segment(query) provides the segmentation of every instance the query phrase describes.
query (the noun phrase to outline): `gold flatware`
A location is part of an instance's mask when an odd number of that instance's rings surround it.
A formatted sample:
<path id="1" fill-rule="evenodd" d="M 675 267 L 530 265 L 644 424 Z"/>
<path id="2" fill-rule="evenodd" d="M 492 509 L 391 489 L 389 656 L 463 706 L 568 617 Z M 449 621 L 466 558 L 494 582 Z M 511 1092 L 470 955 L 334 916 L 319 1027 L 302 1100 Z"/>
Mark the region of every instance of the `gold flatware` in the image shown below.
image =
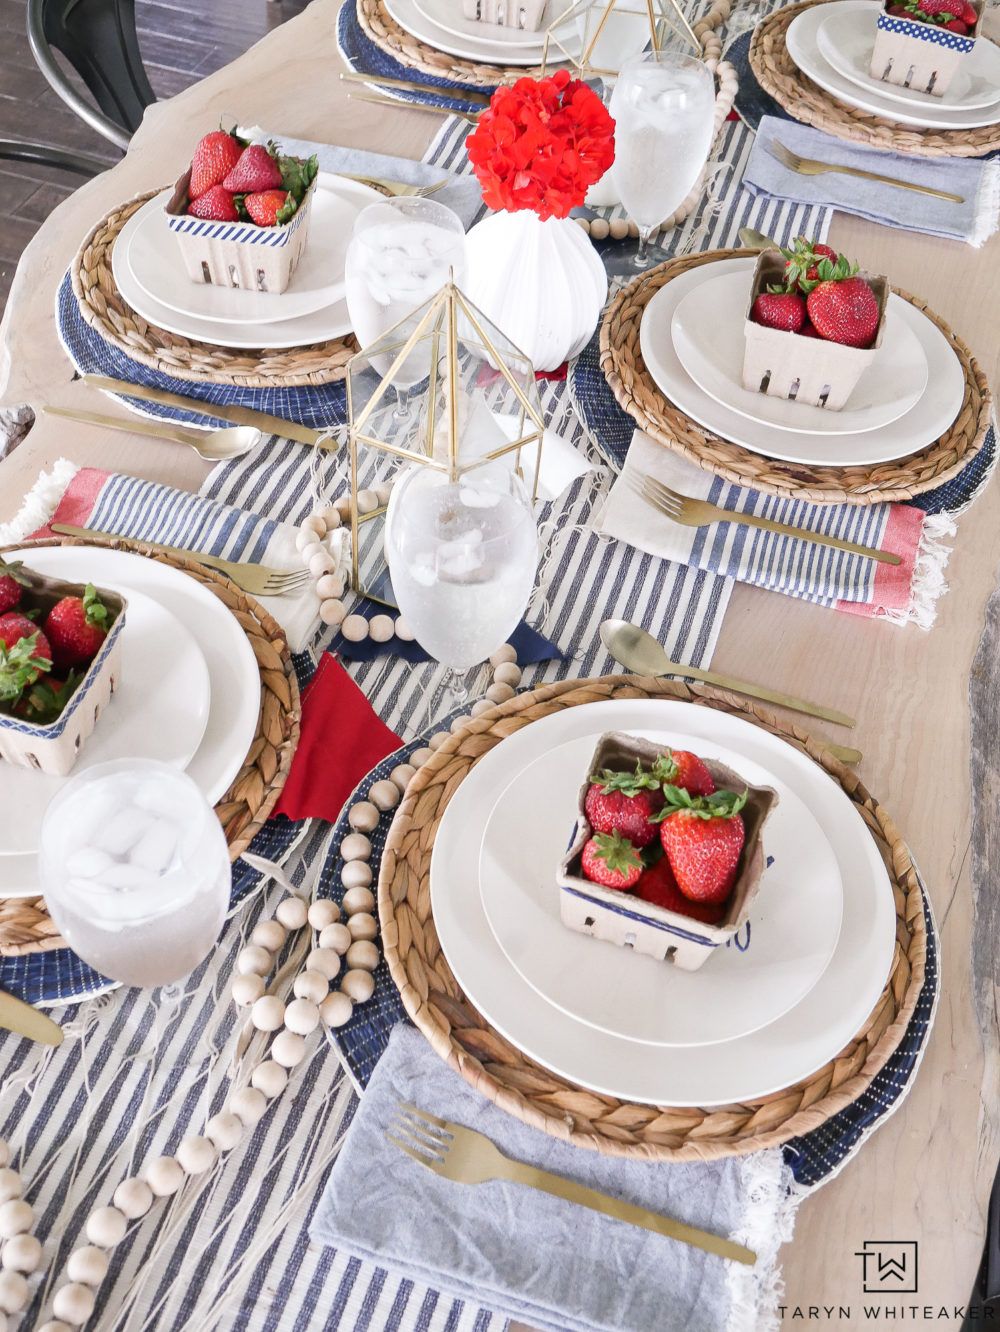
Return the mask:
<path id="1" fill-rule="evenodd" d="M 201 432 L 189 431 L 167 425 L 141 421 L 134 418 L 127 420 L 90 412 L 45 406 L 42 410 L 44 414 L 73 420 L 118 430 L 174 441 L 189 446 L 207 461 L 221 461 L 242 456 L 258 445 L 263 437 L 259 429 L 248 426 L 238 426 Z"/>
<path id="2" fill-rule="evenodd" d="M 79 537 L 134 541 L 150 549 L 187 558 L 220 571 L 245 591 L 255 596 L 279 596 L 295 593 L 307 584 L 311 577 L 307 570 L 286 571 L 250 563 L 239 563 L 197 551 L 150 541 L 143 538 L 93 529 L 84 528 L 62 523 L 51 523 L 51 529 L 56 533 Z"/>
<path id="3" fill-rule="evenodd" d="M 228 421 L 233 424 L 253 426 L 269 434 L 277 434 L 307 444 L 333 450 L 340 448 L 338 442 L 323 436 L 315 429 L 249 408 L 205 402 L 183 395 L 87 373 L 83 378 L 83 382 L 97 388 L 119 395 L 178 408 Z"/>
<path id="4" fill-rule="evenodd" d="M 684 526 L 701 527 L 720 522 L 753 527 L 820 545 L 831 547 L 888 564 L 897 565 L 902 562 L 898 555 L 845 540 L 778 522 L 762 516 L 728 510 L 705 501 L 698 500 L 675 492 L 651 476 L 642 479 L 640 495 L 656 510 L 672 521 Z"/>
<path id="5" fill-rule="evenodd" d="M 32 1040 L 52 1046 L 57 1046 L 63 1041 L 63 1031 L 54 1021 L 34 1007 L 4 991 L 0 991 L 0 1027 Z"/>
<path id="6" fill-rule="evenodd" d="M 816 175 L 828 172 L 836 172 L 884 183 L 957 203 L 965 202 L 962 196 L 860 169 L 801 157 L 775 139 L 769 147 L 773 156 L 792 171 L 806 175 Z"/>
<path id="7" fill-rule="evenodd" d="M 641 627 L 623 620 L 607 619 L 599 626 L 600 637 L 607 651 L 631 672 L 647 676 L 674 675 L 696 680 L 851 728 L 856 724 L 854 719 L 837 711 L 763 687 L 717 673 L 671 661 L 659 641 Z M 842 761 L 859 761 L 858 751 L 852 749 L 853 758 Z"/>
<path id="8" fill-rule="evenodd" d="M 765 234 L 750 227 L 739 228 L 738 238 L 742 247 L 747 249 L 756 250 L 776 249 L 780 248 L 775 240 Z"/>
<path id="9" fill-rule="evenodd" d="M 449 173 L 442 179 L 430 185 L 418 185 L 390 180 L 385 178 L 341 172 L 335 174 L 345 179 L 372 186 L 394 197 L 429 197 L 445 187 L 452 182 L 452 177 Z"/>
<path id="10" fill-rule="evenodd" d="M 404 107 L 408 112 L 412 110 L 430 112 L 444 116 L 454 116 L 474 124 L 478 119 L 478 113 L 470 113 L 431 103 L 421 102 L 413 103 L 374 94 L 367 94 L 349 91 L 348 96 L 351 100 L 358 100 L 379 106 L 398 107 Z"/>
<path id="11" fill-rule="evenodd" d="M 749 1265 L 756 1263 L 756 1254 L 742 1245 L 591 1189 L 569 1180 L 507 1157 L 484 1135 L 431 1114 L 410 1103 L 399 1102 L 397 1114 L 386 1133 L 388 1140 L 421 1165 L 439 1175 L 458 1183 L 475 1184 L 501 1179 L 525 1185 L 572 1203 L 720 1256 Z"/>
<path id="12" fill-rule="evenodd" d="M 437 94 L 445 98 L 488 106 L 492 95 L 464 88 L 453 92 L 444 88 L 439 89 L 424 83 L 381 76 L 376 76 L 350 71 L 343 71 L 339 74 L 342 81 L 355 82 L 377 87 L 395 88 L 401 90 Z M 407 110 L 413 104 L 407 103 Z"/>

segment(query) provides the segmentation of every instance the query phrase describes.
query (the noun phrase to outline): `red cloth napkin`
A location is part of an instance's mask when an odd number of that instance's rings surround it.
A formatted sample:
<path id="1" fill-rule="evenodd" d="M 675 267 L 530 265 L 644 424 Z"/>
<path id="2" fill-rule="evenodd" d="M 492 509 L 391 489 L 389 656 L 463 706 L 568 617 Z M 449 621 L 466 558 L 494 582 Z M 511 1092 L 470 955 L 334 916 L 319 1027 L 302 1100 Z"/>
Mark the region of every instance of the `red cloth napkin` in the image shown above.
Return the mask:
<path id="1" fill-rule="evenodd" d="M 404 743 L 378 717 L 357 685 L 334 657 L 325 652 L 314 675 L 302 694 L 302 715 L 300 739 L 288 777 L 272 815 L 282 814 L 294 820 L 317 816 L 333 824 L 358 783 L 381 760 Z"/>

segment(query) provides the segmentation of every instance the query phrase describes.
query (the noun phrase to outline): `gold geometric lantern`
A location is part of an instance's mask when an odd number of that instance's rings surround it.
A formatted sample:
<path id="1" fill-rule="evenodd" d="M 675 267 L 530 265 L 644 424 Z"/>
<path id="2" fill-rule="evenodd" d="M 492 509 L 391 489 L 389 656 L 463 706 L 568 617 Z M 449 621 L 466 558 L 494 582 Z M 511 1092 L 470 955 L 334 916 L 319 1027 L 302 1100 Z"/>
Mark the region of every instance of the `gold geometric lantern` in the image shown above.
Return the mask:
<path id="1" fill-rule="evenodd" d="M 666 48 L 673 33 L 701 54 L 702 46 L 676 0 L 571 0 L 546 29 L 543 63 L 569 61 L 573 77 L 586 81 L 616 77 L 624 60 L 648 47 L 655 51 Z M 578 44 L 570 38 L 582 32 L 582 41 Z"/>

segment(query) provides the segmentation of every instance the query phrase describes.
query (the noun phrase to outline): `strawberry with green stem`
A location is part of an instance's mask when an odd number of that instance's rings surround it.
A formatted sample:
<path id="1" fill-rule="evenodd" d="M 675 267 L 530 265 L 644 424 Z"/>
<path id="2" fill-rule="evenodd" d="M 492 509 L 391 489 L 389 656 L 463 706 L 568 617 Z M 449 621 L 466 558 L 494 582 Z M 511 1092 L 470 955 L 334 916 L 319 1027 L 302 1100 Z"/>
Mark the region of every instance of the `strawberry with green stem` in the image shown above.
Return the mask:
<path id="1" fill-rule="evenodd" d="M 732 891 L 745 838 L 745 829 L 740 813 L 746 802 L 748 792 L 717 791 L 707 797 L 694 797 L 679 787 L 665 786 L 665 804 L 660 816 L 660 832 L 661 842 L 681 892 L 691 900 L 710 903 L 723 903 Z"/>
<path id="2" fill-rule="evenodd" d="M 642 872 L 642 861 L 634 845 L 616 831 L 610 834 L 598 833 L 584 844 L 581 859 L 582 874 L 588 879 L 608 889 L 627 891 L 637 883 Z"/>
<path id="3" fill-rule="evenodd" d="M 99 652 L 113 620 L 93 584 L 87 584 L 83 596 L 66 596 L 52 607 L 44 623 L 44 628 L 52 647 L 52 657 L 57 669 L 88 664 Z"/>
<path id="4" fill-rule="evenodd" d="M 0 617 L 0 702 L 7 710 L 20 700 L 25 690 L 34 684 L 42 674 L 51 671 L 53 662 L 50 645 L 43 631 L 28 617 L 17 612 L 8 612 Z"/>
<path id="5" fill-rule="evenodd" d="M 13 609 L 19 604 L 22 596 L 24 579 L 20 571 L 21 565 L 19 561 L 9 564 L 0 559 L 0 614 L 4 614 Z"/>
<path id="6" fill-rule="evenodd" d="M 665 748 L 655 761 L 652 770 L 653 775 L 661 786 L 672 785 L 682 788 L 693 796 L 706 796 L 712 794 L 716 789 L 714 781 L 704 761 L 692 752 Z"/>
<path id="7" fill-rule="evenodd" d="M 717 924 L 725 914 L 725 908 L 721 903 L 693 902 L 681 892 L 667 858 L 664 854 L 660 859 L 642 873 L 634 889 L 634 895 L 643 901 L 708 924 Z"/>
<path id="8" fill-rule="evenodd" d="M 652 773 L 646 772 L 638 762 L 634 773 L 602 770 L 590 778 L 591 784 L 585 797 L 584 811 L 595 833 L 611 834 L 616 831 L 636 846 L 643 847 L 654 841 L 657 835 L 657 827 L 651 820 L 662 806 L 659 778 Z"/>

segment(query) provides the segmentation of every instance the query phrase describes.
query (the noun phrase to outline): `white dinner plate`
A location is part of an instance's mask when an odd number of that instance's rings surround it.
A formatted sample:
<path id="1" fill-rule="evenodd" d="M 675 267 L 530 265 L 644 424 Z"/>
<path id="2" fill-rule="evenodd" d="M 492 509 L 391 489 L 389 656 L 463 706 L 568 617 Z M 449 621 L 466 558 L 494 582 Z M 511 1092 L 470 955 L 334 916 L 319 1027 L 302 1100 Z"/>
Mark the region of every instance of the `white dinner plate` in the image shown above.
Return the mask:
<path id="1" fill-rule="evenodd" d="M 834 1057 L 861 1027 L 877 1001 L 891 966 L 896 932 L 894 896 L 878 849 L 855 807 L 826 774 L 798 751 L 761 729 L 714 710 L 671 701 L 623 699 L 568 708 L 523 728 L 485 755 L 455 791 L 436 834 L 431 866 L 431 895 L 435 929 L 450 966 L 469 998 L 500 1033 L 532 1058 L 575 1083 L 614 1096 L 652 1104 L 700 1106 L 755 1099 L 795 1084 Z M 489 927 L 479 894 L 469 889 L 476 873 L 485 814 L 515 774 L 548 749 L 580 736 L 595 737 L 607 730 L 662 733 L 675 730 L 720 743 L 757 762 L 799 793 L 833 848 L 844 885 L 843 924 L 832 960 L 814 988 L 786 1014 L 754 1033 L 715 1046 L 655 1047 L 595 1030 L 547 1003 L 510 965 Z"/>
<path id="2" fill-rule="evenodd" d="M 408 33 L 438 50 L 457 57 L 483 63 L 519 67 L 539 66 L 542 58 L 542 42 L 528 47 L 512 45 L 505 37 L 487 38 L 480 34 L 473 37 L 451 31 L 439 25 L 413 0 L 386 0 L 386 8 L 393 20 Z M 550 66 L 557 67 L 557 61 L 550 60 Z M 448 89 L 440 89 L 441 93 L 447 95 Z M 456 0 L 455 9 L 461 7 Z M 460 91 L 454 95 L 460 98 Z"/>
<path id="3" fill-rule="evenodd" d="M 847 105 L 856 107 L 897 123 L 919 127 L 962 130 L 1000 123 L 1000 101 L 987 108 L 905 107 L 897 100 L 886 96 L 878 88 L 863 89 L 834 69 L 818 47 L 818 35 L 821 25 L 839 11 L 865 11 L 871 7 L 872 0 L 831 0 L 827 4 L 810 6 L 789 24 L 785 37 L 787 51 L 798 68 L 822 88 Z"/>
<path id="4" fill-rule="evenodd" d="M 915 333 L 900 315 L 901 298 L 890 293 L 881 344 L 871 364 L 865 369 L 844 408 L 836 412 L 743 388 L 744 320 L 749 288 L 745 274 L 729 273 L 712 276 L 710 269 L 704 281 L 679 301 L 671 319 L 671 336 L 677 356 L 688 375 L 709 396 L 741 415 L 778 430 L 832 435 L 859 434 L 882 428 L 913 408 L 925 390 L 928 376 L 928 363 Z"/>
<path id="5" fill-rule="evenodd" d="M 210 283 L 192 281 L 185 270 L 175 237 L 165 229 L 163 207 L 174 191 L 168 188 L 141 208 L 144 222 L 131 233 L 124 259 L 134 279 L 148 295 L 178 313 L 229 324 L 271 324 L 299 317 L 329 306 L 345 296 L 345 256 L 356 216 L 377 194 L 366 185 L 323 173 L 319 178 L 312 207 L 307 242 L 284 293 L 257 292 Z M 111 254 L 116 281 L 124 252 L 116 245 Z"/>
<path id="6" fill-rule="evenodd" d="M 484 46 L 500 48 L 532 56 L 532 63 L 538 63 L 542 58 L 546 27 L 568 7 L 568 0 L 547 0 L 539 29 L 531 31 L 468 20 L 464 16 L 461 0 L 414 0 L 415 8 L 437 28 L 454 38 L 458 38 L 468 50 L 474 51 Z M 583 26 L 578 22 L 568 22 L 559 29 L 560 40 L 576 54 L 581 38 L 576 34 L 577 46 L 571 46 L 575 29 Z"/>
<path id="7" fill-rule="evenodd" d="M 77 560 L 74 581 L 99 583 L 124 594 L 129 604 L 121 637 L 122 663 L 119 685 L 83 747 L 72 770 L 74 775 L 114 758 L 139 757 L 170 763 L 183 769 L 196 752 L 206 729 L 210 709 L 211 689 L 206 661 L 192 634 L 177 617 L 148 595 L 106 580 L 83 558 Z M 68 779 L 8 763 L 0 763 L 0 854 L 20 856 L 37 851 L 40 825 L 47 806 Z M 30 556 L 24 563 L 33 568 L 39 567 Z"/>
<path id="8" fill-rule="evenodd" d="M 715 400 L 695 383 L 681 365 L 671 338 L 671 320 L 679 301 L 708 277 L 729 272 L 742 272 L 748 281 L 755 262 L 753 258 L 734 258 L 691 269 L 663 285 L 645 307 L 640 328 L 640 350 L 655 386 L 679 409 L 716 434 L 764 456 L 816 465 L 854 465 L 880 462 L 911 455 L 939 438 L 955 419 L 964 401 L 965 381 L 961 365 L 940 329 L 913 305 L 902 300 L 892 308 L 917 336 L 930 372 L 924 393 L 910 410 L 878 431 L 831 436 L 805 431 L 778 431 L 744 416 Z"/>
<path id="9" fill-rule="evenodd" d="M 646 739 L 723 762 L 755 786 L 771 786 L 780 797 L 761 834 L 767 866 L 748 921 L 733 940 L 715 949 L 698 970 L 689 971 L 569 929 L 562 923 L 556 873 L 576 820 L 579 788 L 593 753 L 593 741 L 585 736 L 544 752 L 511 780 L 487 818 L 479 864 L 479 886 L 486 918 L 511 965 L 544 999 L 577 1020 L 620 1037 L 659 1046 L 691 1046 L 731 1040 L 765 1026 L 787 1012 L 816 984 L 832 957 L 841 928 L 843 891 L 837 859 L 813 815 L 790 787 L 758 763 L 715 742 L 672 731 L 658 734 L 643 732 Z"/>
<path id="10" fill-rule="evenodd" d="M 821 24 L 817 34 L 817 49 L 835 71 L 867 91 L 875 90 L 884 98 L 907 105 L 943 109 L 971 109 L 991 107 L 1000 112 L 1000 48 L 985 38 L 977 40 L 968 56 L 959 67 L 944 93 L 939 96 L 889 83 L 873 77 L 869 70 L 881 4 L 873 0 L 863 10 L 839 9 Z"/>

